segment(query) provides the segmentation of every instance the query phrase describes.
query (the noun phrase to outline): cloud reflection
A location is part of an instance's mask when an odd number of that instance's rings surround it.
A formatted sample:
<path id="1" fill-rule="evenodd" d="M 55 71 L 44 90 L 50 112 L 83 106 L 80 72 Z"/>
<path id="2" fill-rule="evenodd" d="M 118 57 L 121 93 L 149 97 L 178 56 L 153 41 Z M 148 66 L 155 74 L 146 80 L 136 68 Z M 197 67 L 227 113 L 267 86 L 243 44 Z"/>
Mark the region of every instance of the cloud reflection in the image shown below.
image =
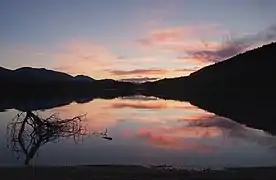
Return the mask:
<path id="1" fill-rule="evenodd" d="M 147 130 L 142 130 L 144 129 L 137 131 L 137 137 L 140 139 L 144 140 L 155 147 L 157 147 L 167 149 L 182 149 L 189 150 L 187 149 L 194 150 L 201 150 L 209 148 L 211 146 L 208 146 L 204 143 L 193 142 L 191 141 L 186 141 L 178 137 L 172 136 L 174 135 L 158 133 L 153 131 Z"/>
<path id="2" fill-rule="evenodd" d="M 196 108 L 188 103 L 180 103 L 169 101 L 149 101 L 145 102 L 141 101 L 118 101 L 111 104 L 111 107 L 117 109 L 122 108 L 126 108 L 143 109 L 170 109 L 168 108 L 177 109 L 194 109 Z"/>
<path id="3" fill-rule="evenodd" d="M 226 118 L 218 116 L 214 116 L 213 118 L 205 119 L 199 119 L 196 121 L 191 121 L 188 126 L 193 127 L 202 127 L 204 128 L 215 127 L 220 129 L 222 133 L 222 137 L 228 139 L 236 139 L 243 140 L 248 142 L 257 143 L 257 144 L 270 147 L 276 150 L 276 137 L 269 134 L 264 131 L 256 129 L 253 129 Z"/>
<path id="4" fill-rule="evenodd" d="M 233 146 L 242 146 L 245 144 L 256 144 L 274 149 L 276 146 L 276 138 L 260 130 L 253 129 L 228 119 L 206 112 L 195 107 L 186 102 L 168 101 L 151 97 L 136 96 L 110 100 L 104 100 L 98 99 L 88 103 L 80 104 L 73 104 L 55 109 L 55 111 L 61 112 L 61 115 L 69 117 L 75 114 L 80 114 L 87 113 L 87 130 L 92 132 L 97 131 L 102 131 L 106 128 L 111 129 L 111 127 L 119 131 L 120 137 L 130 141 L 137 140 L 149 146 L 162 149 L 183 150 L 203 153 L 215 151 L 221 148 L 233 148 Z M 139 109 L 147 109 L 155 111 L 136 111 Z M 225 145 L 220 143 L 225 141 Z"/>
<path id="5" fill-rule="evenodd" d="M 88 131 L 93 132 L 101 132 L 107 128 L 115 126 L 117 124 L 115 112 L 111 111 L 106 111 L 106 106 L 107 100 L 101 100 L 97 99 L 88 103 L 80 104 L 72 103 L 74 104 L 53 109 L 52 111 L 56 112 L 60 112 L 60 115 L 65 118 L 68 117 L 72 116 L 75 114 L 87 114 L 86 118 L 87 118 L 86 127 Z"/>

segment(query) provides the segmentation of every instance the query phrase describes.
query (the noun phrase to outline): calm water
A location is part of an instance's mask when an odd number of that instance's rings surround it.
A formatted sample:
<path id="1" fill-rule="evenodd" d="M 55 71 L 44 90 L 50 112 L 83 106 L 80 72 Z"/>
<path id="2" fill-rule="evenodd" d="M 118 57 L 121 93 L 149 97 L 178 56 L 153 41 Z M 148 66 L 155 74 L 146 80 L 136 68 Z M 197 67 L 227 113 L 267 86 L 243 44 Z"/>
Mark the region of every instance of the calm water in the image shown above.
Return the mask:
<path id="1" fill-rule="evenodd" d="M 30 164 L 47 166 L 50 165 L 75 165 L 124 164 L 153 165 L 168 165 L 179 166 L 189 168 L 215 168 L 230 167 L 253 166 L 269 166 L 276 165 L 276 137 L 270 135 L 261 130 L 253 129 L 237 123 L 229 119 L 207 112 L 196 107 L 187 102 L 182 102 L 159 99 L 152 97 L 134 96 L 110 100 L 96 99 L 88 103 L 80 104 L 74 103 L 65 106 L 43 111 L 38 111 L 39 117 L 47 118 L 54 113 L 59 113 L 59 117 L 64 118 L 71 118 L 78 115 L 86 114 L 87 121 L 82 121 L 80 126 L 85 127 L 85 133 L 90 135 L 83 136 L 82 139 L 75 141 L 69 134 L 67 138 L 49 139 L 38 145 L 36 151 L 27 153 L 29 154 L 34 153 L 33 158 L 30 158 Z M 20 111 L 12 109 L 0 113 L 0 166 L 19 166 L 23 165 L 26 158 L 26 154 L 16 139 L 12 139 L 11 126 L 12 120 Z M 26 132 L 23 138 L 27 139 L 23 147 L 27 149 L 36 143 L 27 134 L 32 132 L 32 127 L 27 124 Z M 106 133 L 104 137 L 112 137 L 112 140 L 105 139 L 100 133 Z M 17 138 L 16 131 L 13 135 Z M 64 131 L 63 136 L 68 135 Z M 20 127 L 20 120 L 17 125 Z M 94 133 L 98 134 L 98 136 L 92 134 Z"/>

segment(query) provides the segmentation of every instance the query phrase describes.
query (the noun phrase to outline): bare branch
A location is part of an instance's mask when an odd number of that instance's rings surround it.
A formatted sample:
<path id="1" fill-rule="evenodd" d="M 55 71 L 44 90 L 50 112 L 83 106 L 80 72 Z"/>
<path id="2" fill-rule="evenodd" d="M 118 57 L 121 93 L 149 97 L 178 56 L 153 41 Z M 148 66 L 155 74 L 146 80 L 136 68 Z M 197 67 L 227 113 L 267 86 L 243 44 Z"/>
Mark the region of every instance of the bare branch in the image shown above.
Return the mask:
<path id="1" fill-rule="evenodd" d="M 83 140 L 84 136 L 89 135 L 83 125 L 83 121 L 86 121 L 86 114 L 81 115 L 68 119 L 61 119 L 57 113 L 53 114 L 45 119 L 40 117 L 36 114 L 30 111 L 25 113 L 21 112 L 14 117 L 12 121 L 7 127 L 7 132 L 10 139 L 8 139 L 8 145 L 12 151 L 16 153 L 18 159 L 22 153 L 25 157 L 25 165 L 28 165 L 30 161 L 35 155 L 38 151 L 39 147 L 49 142 L 58 142 L 62 138 L 73 138 L 76 144 L 79 140 Z M 94 135 L 99 136 L 103 138 L 108 140 L 112 140 L 112 138 L 107 136 L 107 130 L 103 133 L 91 133 Z"/>

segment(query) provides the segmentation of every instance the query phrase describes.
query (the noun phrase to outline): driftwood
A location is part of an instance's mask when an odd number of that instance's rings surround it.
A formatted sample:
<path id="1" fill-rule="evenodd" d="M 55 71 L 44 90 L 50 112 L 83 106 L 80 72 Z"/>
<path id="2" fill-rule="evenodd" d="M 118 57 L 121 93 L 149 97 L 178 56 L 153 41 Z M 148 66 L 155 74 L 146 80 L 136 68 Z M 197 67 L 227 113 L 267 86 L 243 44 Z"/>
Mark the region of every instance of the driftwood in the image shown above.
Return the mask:
<path id="1" fill-rule="evenodd" d="M 11 150 L 16 153 L 18 159 L 22 155 L 26 156 L 25 157 L 24 165 L 29 165 L 32 158 L 36 155 L 39 148 L 43 145 L 49 142 L 58 142 L 62 138 L 73 138 L 76 143 L 82 140 L 85 136 L 90 135 L 82 124 L 82 122 L 86 120 L 86 114 L 82 115 L 76 116 L 70 119 L 61 119 L 58 114 L 53 114 L 45 119 L 40 117 L 36 114 L 30 111 L 26 112 L 22 112 L 16 115 L 12 121 L 7 127 L 8 139 L 8 145 Z M 90 134 L 109 140 L 113 139 L 107 135 L 107 130 L 103 133 L 97 133 L 95 132 Z"/>

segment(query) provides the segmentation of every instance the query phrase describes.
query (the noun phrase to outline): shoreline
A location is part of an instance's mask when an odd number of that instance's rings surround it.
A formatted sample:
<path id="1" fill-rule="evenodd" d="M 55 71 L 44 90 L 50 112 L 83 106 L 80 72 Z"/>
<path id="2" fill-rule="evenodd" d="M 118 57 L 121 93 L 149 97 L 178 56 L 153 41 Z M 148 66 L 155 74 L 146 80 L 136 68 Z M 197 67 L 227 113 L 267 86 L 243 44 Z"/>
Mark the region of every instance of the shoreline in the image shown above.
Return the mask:
<path id="1" fill-rule="evenodd" d="M 154 166 L 150 167 L 131 165 L 84 165 L 82 166 L 67 166 L 45 167 L 0 167 L 0 172 L 2 176 L 9 180 L 22 179 L 23 176 L 25 180 L 26 179 L 48 179 L 69 180 L 104 179 L 160 179 L 164 180 L 171 179 L 237 179 L 276 179 L 276 167 L 255 167 L 233 168 L 229 168 L 222 170 L 212 170 L 206 169 L 201 171 L 199 170 L 175 169 L 176 168 L 166 168 L 166 166 Z"/>

